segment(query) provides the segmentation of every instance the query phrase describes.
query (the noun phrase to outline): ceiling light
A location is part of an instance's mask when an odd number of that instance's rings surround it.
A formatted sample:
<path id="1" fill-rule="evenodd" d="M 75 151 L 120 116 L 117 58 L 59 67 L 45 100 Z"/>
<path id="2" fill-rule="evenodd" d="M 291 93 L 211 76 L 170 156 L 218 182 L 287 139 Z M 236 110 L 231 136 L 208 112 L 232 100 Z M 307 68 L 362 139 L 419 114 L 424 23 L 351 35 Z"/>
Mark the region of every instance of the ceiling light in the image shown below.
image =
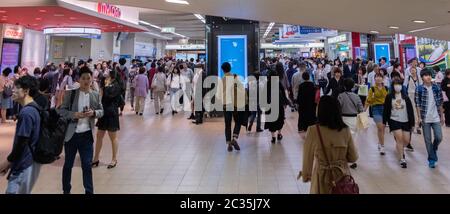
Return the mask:
<path id="1" fill-rule="evenodd" d="M 41 18 L 35 18 L 36 21 L 41 21 L 43 19 Z"/>
<path id="2" fill-rule="evenodd" d="M 75 17 L 71 17 L 68 19 L 72 20 L 76 20 L 76 18 Z"/>
<path id="3" fill-rule="evenodd" d="M 170 3 L 181 4 L 185 5 L 189 5 L 189 2 L 188 2 L 184 0 L 166 0 L 166 2 Z"/>
<path id="4" fill-rule="evenodd" d="M 266 38 L 267 37 L 269 33 L 272 29 L 275 23 L 273 22 L 271 22 L 266 30 L 265 34 L 264 34 L 263 38 Z"/>
<path id="5" fill-rule="evenodd" d="M 162 28 L 162 27 L 155 25 L 152 24 L 144 21 L 142 21 L 140 19 L 139 24 L 150 26 L 161 30 Z"/>
<path id="6" fill-rule="evenodd" d="M 47 11 L 42 9 L 40 10 L 39 11 L 39 12 L 44 13 L 48 12 Z"/>
<path id="7" fill-rule="evenodd" d="M 370 31 L 370 33 L 375 34 L 379 34 L 379 32 L 377 31 Z"/>
<path id="8" fill-rule="evenodd" d="M 395 26 L 389 26 L 390 29 L 399 29 L 399 27 Z"/>
<path id="9" fill-rule="evenodd" d="M 429 30 L 441 27 L 442 26 L 433 26 L 435 27 L 431 27 L 414 30 L 408 32 L 410 33 L 412 33 L 419 32 Z"/>
<path id="10" fill-rule="evenodd" d="M 2 10 L 0 10 L 0 13 L 6 13 L 6 11 Z"/>
<path id="11" fill-rule="evenodd" d="M 426 22 L 427 21 L 420 20 L 415 20 L 413 21 L 414 23 L 425 24 Z"/>
<path id="12" fill-rule="evenodd" d="M 194 16 L 195 16 L 204 23 L 206 23 L 206 21 L 204 17 L 202 15 L 198 14 L 194 14 Z"/>

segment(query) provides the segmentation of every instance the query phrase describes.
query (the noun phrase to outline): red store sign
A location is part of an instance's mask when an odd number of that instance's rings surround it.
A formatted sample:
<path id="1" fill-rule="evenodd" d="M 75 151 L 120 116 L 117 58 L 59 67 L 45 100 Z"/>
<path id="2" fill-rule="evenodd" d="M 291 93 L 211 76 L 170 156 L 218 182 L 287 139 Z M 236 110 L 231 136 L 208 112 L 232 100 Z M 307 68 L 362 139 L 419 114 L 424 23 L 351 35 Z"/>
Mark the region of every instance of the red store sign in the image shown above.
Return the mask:
<path id="1" fill-rule="evenodd" d="M 117 18 L 121 18 L 122 13 L 120 8 L 110 4 L 104 3 L 98 3 L 97 10 L 99 13 L 104 14 L 108 16 L 109 16 Z"/>
<path id="2" fill-rule="evenodd" d="M 4 34 L 3 32 L 4 38 L 11 39 L 23 40 L 24 36 L 24 28 L 21 26 L 15 25 L 11 25 L 8 24 L 4 25 Z"/>

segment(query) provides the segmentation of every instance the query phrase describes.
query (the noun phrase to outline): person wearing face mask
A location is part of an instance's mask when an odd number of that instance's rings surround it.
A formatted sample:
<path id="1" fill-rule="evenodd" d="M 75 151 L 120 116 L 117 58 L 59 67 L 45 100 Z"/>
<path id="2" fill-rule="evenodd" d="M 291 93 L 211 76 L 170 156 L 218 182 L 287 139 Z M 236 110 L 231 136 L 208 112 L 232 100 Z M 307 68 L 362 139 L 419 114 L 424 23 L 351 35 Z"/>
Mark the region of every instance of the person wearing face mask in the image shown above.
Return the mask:
<path id="1" fill-rule="evenodd" d="M 393 133 L 396 143 L 397 157 L 399 161 L 402 168 L 407 168 L 406 158 L 404 152 L 404 148 L 409 144 L 411 136 L 411 131 L 415 124 L 414 111 L 411 100 L 403 90 L 403 81 L 399 78 L 394 78 L 392 85 L 393 91 L 387 95 L 384 103 L 383 120 L 383 125 L 389 124 L 390 131 Z"/>

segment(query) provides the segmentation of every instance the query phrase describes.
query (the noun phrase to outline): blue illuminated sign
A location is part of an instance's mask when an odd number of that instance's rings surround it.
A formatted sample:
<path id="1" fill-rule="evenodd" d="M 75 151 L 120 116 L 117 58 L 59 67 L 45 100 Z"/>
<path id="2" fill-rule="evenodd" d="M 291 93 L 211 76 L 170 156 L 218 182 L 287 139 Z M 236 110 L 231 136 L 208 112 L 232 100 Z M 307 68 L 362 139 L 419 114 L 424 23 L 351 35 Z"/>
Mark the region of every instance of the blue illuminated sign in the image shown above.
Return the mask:
<path id="1" fill-rule="evenodd" d="M 223 36 L 218 36 L 218 76 L 221 78 L 224 74 L 221 69 L 221 65 L 225 62 L 229 62 L 231 65 L 231 73 L 235 74 L 239 76 L 243 79 L 245 84 L 247 83 L 248 68 L 247 67 L 247 35 L 225 35 Z"/>

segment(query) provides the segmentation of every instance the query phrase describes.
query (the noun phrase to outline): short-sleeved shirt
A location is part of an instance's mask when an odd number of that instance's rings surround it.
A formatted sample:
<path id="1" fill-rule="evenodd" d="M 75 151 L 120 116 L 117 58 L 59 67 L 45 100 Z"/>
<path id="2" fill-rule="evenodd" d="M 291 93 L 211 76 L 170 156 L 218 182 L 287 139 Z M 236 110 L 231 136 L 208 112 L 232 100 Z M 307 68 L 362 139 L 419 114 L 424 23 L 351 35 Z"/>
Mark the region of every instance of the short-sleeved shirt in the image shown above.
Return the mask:
<path id="1" fill-rule="evenodd" d="M 19 137 L 25 137 L 29 138 L 29 142 L 31 143 L 31 147 L 34 149 L 39 140 L 39 136 L 40 126 L 41 121 L 39 112 L 36 108 L 30 105 L 38 105 L 34 102 L 33 102 L 23 107 L 19 114 L 18 119 L 16 126 L 16 131 L 14 139 L 14 144 L 15 146 L 18 142 Z M 33 158 L 29 146 L 27 145 L 24 150 L 20 159 L 12 163 L 11 170 L 11 174 L 17 174 L 21 172 L 29 167 L 33 164 Z"/>

